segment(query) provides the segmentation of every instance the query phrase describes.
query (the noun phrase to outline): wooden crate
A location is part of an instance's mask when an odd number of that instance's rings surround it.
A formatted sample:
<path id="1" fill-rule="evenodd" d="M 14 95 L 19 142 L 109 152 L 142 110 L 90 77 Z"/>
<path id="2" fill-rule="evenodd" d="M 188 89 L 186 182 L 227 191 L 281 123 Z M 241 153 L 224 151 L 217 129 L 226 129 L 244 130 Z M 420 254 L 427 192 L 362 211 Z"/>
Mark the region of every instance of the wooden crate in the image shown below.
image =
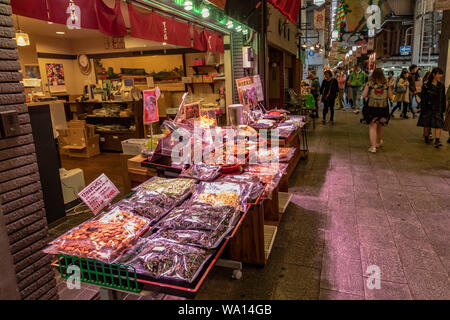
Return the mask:
<path id="1" fill-rule="evenodd" d="M 277 234 L 277 228 L 276 226 L 268 225 L 264 225 L 264 246 L 266 263 L 268 259 L 272 250 L 273 245 Z"/>

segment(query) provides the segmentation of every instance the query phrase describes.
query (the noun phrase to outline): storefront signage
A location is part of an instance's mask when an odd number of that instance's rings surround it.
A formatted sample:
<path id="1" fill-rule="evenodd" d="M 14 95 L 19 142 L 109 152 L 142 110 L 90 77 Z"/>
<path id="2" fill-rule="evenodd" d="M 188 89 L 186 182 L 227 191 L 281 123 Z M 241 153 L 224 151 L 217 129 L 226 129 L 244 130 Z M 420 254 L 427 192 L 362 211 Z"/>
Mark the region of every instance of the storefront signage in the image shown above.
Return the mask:
<path id="1" fill-rule="evenodd" d="M 411 53 L 411 46 L 400 46 L 400 55 L 410 55 Z"/>
<path id="2" fill-rule="evenodd" d="M 102 174 L 78 194 L 80 198 L 89 208 L 95 215 L 97 214 L 113 200 L 120 192 L 117 188 L 108 177 L 104 174 Z"/>
<path id="3" fill-rule="evenodd" d="M 318 9 L 314 10 L 314 29 L 317 30 L 324 30 L 325 28 L 325 8 L 321 8 L 323 9 Z"/>
<path id="4" fill-rule="evenodd" d="M 450 0 L 435 0 L 435 6 L 434 10 L 450 10 Z"/>
<path id="5" fill-rule="evenodd" d="M 147 90 L 143 91 L 143 98 L 144 104 L 143 102 L 144 110 L 144 124 L 149 124 L 157 122 L 159 122 L 158 104 L 157 102 L 159 98 L 160 94 L 160 91 L 158 87 L 156 88 L 151 90 Z"/>

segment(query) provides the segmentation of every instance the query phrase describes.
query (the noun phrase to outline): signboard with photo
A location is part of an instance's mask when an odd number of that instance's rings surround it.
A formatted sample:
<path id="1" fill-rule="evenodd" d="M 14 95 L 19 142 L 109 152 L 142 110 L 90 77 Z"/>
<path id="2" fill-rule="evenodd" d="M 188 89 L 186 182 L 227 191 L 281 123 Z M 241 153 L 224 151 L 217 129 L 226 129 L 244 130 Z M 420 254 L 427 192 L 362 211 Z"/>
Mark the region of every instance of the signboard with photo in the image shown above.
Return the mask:
<path id="1" fill-rule="evenodd" d="M 450 0 L 435 0 L 435 6 L 434 10 L 450 10 Z"/>
<path id="2" fill-rule="evenodd" d="M 250 77 L 244 77 L 246 78 L 236 79 L 236 84 L 238 91 L 239 98 L 240 104 L 244 105 L 247 108 L 251 108 L 257 106 L 261 98 L 263 102 L 264 98 L 262 94 L 262 97 L 258 97 L 262 92 L 257 88 L 260 86 L 255 83 L 259 80 L 260 83 L 260 78 Z M 262 84 L 261 87 L 262 89 Z"/>
<path id="3" fill-rule="evenodd" d="M 158 93 L 156 89 L 151 89 L 153 90 L 149 90 L 143 91 L 143 95 L 144 115 L 144 124 L 149 124 L 154 123 L 159 121 L 158 104 L 157 102 L 159 97 Z"/>
<path id="4" fill-rule="evenodd" d="M 63 64 L 46 64 L 46 70 L 47 78 L 49 89 L 51 93 L 60 92 L 66 92 L 64 69 L 64 68 Z"/>

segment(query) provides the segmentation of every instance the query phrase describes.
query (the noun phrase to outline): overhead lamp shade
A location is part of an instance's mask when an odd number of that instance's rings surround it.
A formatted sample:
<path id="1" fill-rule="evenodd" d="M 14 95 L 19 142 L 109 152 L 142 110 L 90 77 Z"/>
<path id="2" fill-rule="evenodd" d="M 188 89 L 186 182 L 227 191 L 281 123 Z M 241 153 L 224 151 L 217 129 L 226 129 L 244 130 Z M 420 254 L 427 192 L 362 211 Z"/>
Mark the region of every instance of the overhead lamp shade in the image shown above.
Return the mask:
<path id="1" fill-rule="evenodd" d="M 18 46 L 26 46 L 30 45 L 30 42 L 29 37 L 27 33 L 24 33 L 19 30 L 16 34 L 16 41 Z"/>

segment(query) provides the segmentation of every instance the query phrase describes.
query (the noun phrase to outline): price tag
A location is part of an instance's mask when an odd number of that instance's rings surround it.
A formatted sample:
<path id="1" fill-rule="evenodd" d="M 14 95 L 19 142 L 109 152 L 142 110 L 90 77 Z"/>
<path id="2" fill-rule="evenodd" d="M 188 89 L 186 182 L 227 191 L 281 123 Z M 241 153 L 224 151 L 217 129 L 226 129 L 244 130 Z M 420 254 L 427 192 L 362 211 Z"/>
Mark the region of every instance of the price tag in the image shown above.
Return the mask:
<path id="1" fill-rule="evenodd" d="M 102 174 L 78 194 L 80 198 L 89 208 L 95 215 L 97 214 L 115 198 L 120 192 L 117 188 L 108 177 L 104 174 Z"/>

